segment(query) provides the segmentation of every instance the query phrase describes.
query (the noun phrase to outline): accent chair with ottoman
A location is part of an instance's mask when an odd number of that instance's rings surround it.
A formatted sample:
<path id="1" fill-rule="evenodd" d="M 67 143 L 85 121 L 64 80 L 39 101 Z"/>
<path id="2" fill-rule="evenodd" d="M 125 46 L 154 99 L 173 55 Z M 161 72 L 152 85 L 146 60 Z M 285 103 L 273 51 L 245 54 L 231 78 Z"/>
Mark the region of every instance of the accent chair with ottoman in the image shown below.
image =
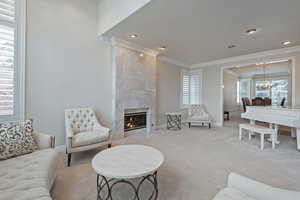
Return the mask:
<path id="1" fill-rule="evenodd" d="M 66 143 L 67 165 L 70 166 L 71 158 L 71 154 L 77 152 L 89 150 L 101 147 L 101 146 L 108 145 L 109 149 L 111 146 L 111 130 L 101 125 L 98 121 L 95 113 L 92 108 L 80 108 L 76 109 L 69 109 L 65 110 L 65 117 L 66 139 Z"/>

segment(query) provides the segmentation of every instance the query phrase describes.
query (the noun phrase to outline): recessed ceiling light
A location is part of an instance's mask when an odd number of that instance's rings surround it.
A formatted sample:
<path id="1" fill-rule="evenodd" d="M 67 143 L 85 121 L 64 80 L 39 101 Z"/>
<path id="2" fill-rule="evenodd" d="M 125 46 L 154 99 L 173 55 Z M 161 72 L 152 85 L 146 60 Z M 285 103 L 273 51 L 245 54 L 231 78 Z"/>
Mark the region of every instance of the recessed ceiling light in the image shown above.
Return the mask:
<path id="1" fill-rule="evenodd" d="M 289 45 L 293 42 L 289 41 L 284 41 L 283 40 L 282 45 L 287 46 L 285 45 Z"/>
<path id="2" fill-rule="evenodd" d="M 229 45 L 228 48 L 231 49 L 236 47 L 236 45 Z"/>
<path id="3" fill-rule="evenodd" d="M 257 29 L 253 28 L 251 29 L 249 29 L 244 32 L 248 35 L 251 35 L 256 33 L 259 31 Z"/>
<path id="4" fill-rule="evenodd" d="M 144 53 L 140 53 L 139 55 L 140 57 L 144 57 Z"/>
<path id="5" fill-rule="evenodd" d="M 137 34 L 136 34 L 131 34 L 127 36 L 132 39 L 139 37 L 138 36 Z"/>
<path id="6" fill-rule="evenodd" d="M 160 50 L 166 50 L 168 48 L 165 46 L 161 46 L 157 48 Z"/>

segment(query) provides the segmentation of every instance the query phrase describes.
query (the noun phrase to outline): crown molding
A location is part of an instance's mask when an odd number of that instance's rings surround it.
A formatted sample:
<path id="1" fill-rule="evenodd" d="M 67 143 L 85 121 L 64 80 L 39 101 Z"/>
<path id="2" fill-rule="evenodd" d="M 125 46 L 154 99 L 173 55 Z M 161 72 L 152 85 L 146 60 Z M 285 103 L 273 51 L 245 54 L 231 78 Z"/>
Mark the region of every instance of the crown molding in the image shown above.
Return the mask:
<path id="1" fill-rule="evenodd" d="M 239 77 L 239 74 L 229 69 L 224 69 L 224 72 L 226 72 L 236 77 Z"/>
<path id="2" fill-rule="evenodd" d="M 167 62 L 178 66 L 186 68 L 190 68 L 190 65 L 187 64 L 183 62 L 179 61 L 175 59 L 164 56 L 159 56 L 158 58 L 159 60 Z"/>
<path id="3" fill-rule="evenodd" d="M 160 53 L 161 52 L 152 49 L 146 48 L 134 43 L 126 41 L 126 40 L 121 39 L 114 37 L 107 37 L 101 36 L 100 39 L 105 40 L 103 41 L 109 42 L 112 46 L 124 48 L 135 51 L 142 53 L 147 54 L 151 56 L 155 56 L 155 57 L 159 55 Z"/>
<path id="4" fill-rule="evenodd" d="M 296 52 L 300 52 L 300 46 L 293 46 L 295 47 L 284 48 L 267 51 L 256 53 L 245 55 L 234 57 L 227 58 L 213 61 L 203 63 L 195 64 L 190 67 L 193 69 L 198 68 L 202 68 L 204 67 L 220 65 L 230 63 L 239 62 L 247 60 L 256 59 L 272 56 L 291 53 Z"/>

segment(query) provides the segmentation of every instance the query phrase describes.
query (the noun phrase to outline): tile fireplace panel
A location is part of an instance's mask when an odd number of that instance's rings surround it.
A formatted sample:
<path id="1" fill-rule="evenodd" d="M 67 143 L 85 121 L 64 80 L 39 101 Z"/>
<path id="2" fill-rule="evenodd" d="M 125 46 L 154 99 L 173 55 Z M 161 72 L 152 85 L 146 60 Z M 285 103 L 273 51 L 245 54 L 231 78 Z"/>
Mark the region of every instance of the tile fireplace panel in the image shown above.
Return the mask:
<path id="1" fill-rule="evenodd" d="M 131 113 L 146 112 L 146 124 L 144 129 L 148 133 L 155 129 L 156 123 L 156 89 L 157 75 L 156 56 L 148 55 L 146 53 L 144 57 L 140 57 L 138 52 L 123 47 L 115 46 L 113 48 L 113 56 L 114 60 L 112 65 L 113 69 L 113 118 L 113 132 L 117 135 L 125 135 L 125 114 Z"/>

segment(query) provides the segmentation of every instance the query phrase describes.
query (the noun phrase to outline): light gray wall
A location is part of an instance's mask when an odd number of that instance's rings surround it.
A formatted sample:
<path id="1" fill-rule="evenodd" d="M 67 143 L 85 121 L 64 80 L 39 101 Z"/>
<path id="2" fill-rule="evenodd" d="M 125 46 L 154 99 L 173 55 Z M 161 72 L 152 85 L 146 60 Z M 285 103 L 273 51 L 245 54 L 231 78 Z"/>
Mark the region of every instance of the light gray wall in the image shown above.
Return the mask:
<path id="1" fill-rule="evenodd" d="M 224 101 L 224 110 L 231 112 L 237 111 L 238 110 L 237 99 L 237 84 L 238 78 L 237 76 L 230 73 L 225 70 L 224 72 L 223 79 L 224 88 L 223 92 L 224 96 L 223 95 Z"/>
<path id="2" fill-rule="evenodd" d="M 167 62 L 166 62 L 159 59 L 157 61 L 157 84 L 158 82 L 157 89 L 157 125 L 161 125 L 166 124 L 166 120 L 165 113 L 168 112 L 175 112 L 182 111 L 185 116 L 187 114 L 186 109 L 181 109 L 180 106 L 180 93 L 181 85 L 180 87 L 181 81 L 181 70 L 185 68 L 183 68 Z"/>
<path id="3" fill-rule="evenodd" d="M 219 113 L 221 109 L 220 98 L 221 79 L 220 72 L 220 68 L 216 67 L 206 67 L 208 68 L 203 68 L 203 104 L 205 105 L 208 112 L 212 118 L 215 123 L 220 123 L 220 120 Z"/>
<path id="4" fill-rule="evenodd" d="M 101 122 L 110 126 L 112 105 L 111 60 L 110 46 L 96 38 L 97 34 L 97 0 L 28 0 L 27 55 L 27 76 L 26 107 L 27 117 L 33 117 L 35 120 L 35 129 L 56 136 L 58 145 L 63 144 L 65 135 L 64 126 L 64 108 L 81 107 L 91 106 L 96 110 Z"/>

